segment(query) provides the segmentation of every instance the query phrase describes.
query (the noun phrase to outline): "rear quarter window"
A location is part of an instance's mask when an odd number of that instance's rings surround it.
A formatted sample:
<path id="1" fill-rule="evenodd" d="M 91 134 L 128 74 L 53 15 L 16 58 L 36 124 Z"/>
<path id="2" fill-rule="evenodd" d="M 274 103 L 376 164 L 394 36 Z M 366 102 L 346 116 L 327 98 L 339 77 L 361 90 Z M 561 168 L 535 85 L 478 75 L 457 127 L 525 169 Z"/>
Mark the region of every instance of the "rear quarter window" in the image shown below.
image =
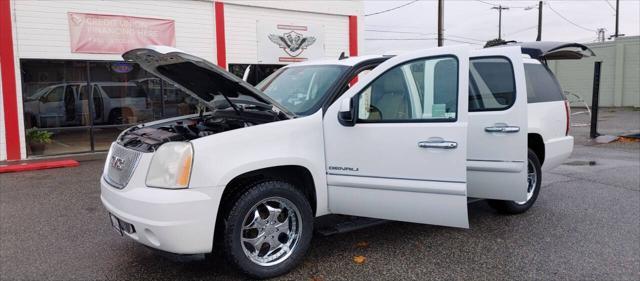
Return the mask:
<path id="1" fill-rule="evenodd" d="M 557 80 L 551 71 L 542 64 L 525 63 L 524 66 L 526 80 L 528 103 L 548 102 L 555 101 L 561 101 L 565 99 L 560 86 Z"/>

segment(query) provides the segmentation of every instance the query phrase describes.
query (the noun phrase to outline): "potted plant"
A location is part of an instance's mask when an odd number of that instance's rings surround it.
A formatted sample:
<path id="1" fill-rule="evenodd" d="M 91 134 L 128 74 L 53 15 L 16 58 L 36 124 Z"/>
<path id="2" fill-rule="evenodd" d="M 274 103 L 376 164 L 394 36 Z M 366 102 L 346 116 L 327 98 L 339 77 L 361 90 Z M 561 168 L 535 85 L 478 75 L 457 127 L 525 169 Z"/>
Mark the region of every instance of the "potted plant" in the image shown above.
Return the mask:
<path id="1" fill-rule="evenodd" d="M 39 130 L 36 126 L 27 130 L 26 131 L 26 139 L 29 145 L 30 150 L 32 155 L 40 155 L 44 153 L 45 145 L 52 142 L 51 138 L 52 134 L 51 132 L 44 130 Z"/>

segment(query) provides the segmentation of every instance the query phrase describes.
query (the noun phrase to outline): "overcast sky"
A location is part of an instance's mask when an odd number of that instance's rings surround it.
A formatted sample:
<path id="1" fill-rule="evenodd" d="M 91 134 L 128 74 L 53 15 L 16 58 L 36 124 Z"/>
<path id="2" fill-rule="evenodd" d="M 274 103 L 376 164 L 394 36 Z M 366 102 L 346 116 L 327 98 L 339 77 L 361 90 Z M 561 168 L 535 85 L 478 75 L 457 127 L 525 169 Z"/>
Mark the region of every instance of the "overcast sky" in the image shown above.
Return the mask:
<path id="1" fill-rule="evenodd" d="M 498 10 L 492 9 L 492 4 L 511 8 L 502 12 L 502 37 L 507 40 L 534 41 L 537 33 L 538 1 L 458 0 L 444 0 L 444 29 L 445 46 L 473 43 L 480 48 L 487 40 L 497 38 L 498 32 Z M 379 53 L 385 51 L 432 47 L 437 45 L 437 41 L 432 39 L 437 38 L 437 0 L 421 0 L 403 7 L 381 14 L 365 16 L 365 25 L 363 54 Z M 607 37 L 615 32 L 615 0 L 590 0 L 586 1 L 570 0 L 546 0 L 543 9 L 543 18 L 542 39 L 556 41 L 593 42 L 597 37 L 596 29 L 605 28 Z M 628 35 L 640 35 L 640 0 L 620 0 L 620 33 Z M 372 14 L 412 2 L 412 0 L 383 1 L 377 0 L 364 0 L 365 15 Z"/>

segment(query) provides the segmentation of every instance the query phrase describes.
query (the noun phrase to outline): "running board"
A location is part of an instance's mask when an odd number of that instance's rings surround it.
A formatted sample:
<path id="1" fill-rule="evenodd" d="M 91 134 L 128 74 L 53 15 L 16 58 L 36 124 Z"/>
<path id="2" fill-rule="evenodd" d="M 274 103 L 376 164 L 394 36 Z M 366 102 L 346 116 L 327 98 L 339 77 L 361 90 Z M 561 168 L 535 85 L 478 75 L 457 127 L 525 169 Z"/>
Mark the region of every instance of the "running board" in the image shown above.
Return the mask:
<path id="1" fill-rule="evenodd" d="M 388 222 L 387 220 L 353 216 L 337 215 L 330 215 L 317 218 L 315 224 L 316 233 L 324 236 L 328 236 L 336 234 L 349 232 L 357 230 L 382 224 Z"/>
<path id="2" fill-rule="evenodd" d="M 390 221 L 387 220 L 363 217 L 340 215 L 325 215 L 315 219 L 314 228 L 316 233 L 323 236 L 328 236 L 336 234 L 349 232 L 365 228 L 383 224 Z M 467 204 L 469 204 L 485 200 L 481 198 L 467 198 Z"/>

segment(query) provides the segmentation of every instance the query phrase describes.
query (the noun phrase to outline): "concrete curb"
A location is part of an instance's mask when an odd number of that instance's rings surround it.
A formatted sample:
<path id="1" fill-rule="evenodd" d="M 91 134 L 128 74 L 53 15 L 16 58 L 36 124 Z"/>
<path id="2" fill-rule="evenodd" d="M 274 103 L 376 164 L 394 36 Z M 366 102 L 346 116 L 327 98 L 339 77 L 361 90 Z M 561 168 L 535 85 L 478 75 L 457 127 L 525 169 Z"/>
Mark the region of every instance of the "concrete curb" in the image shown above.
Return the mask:
<path id="1" fill-rule="evenodd" d="M 32 162 L 13 164 L 0 166 L 0 173 L 5 173 L 18 172 L 38 170 L 44 169 L 48 169 L 68 167 L 75 167 L 79 166 L 79 162 L 75 160 L 67 159 L 65 160 L 44 161 L 40 162 Z"/>

